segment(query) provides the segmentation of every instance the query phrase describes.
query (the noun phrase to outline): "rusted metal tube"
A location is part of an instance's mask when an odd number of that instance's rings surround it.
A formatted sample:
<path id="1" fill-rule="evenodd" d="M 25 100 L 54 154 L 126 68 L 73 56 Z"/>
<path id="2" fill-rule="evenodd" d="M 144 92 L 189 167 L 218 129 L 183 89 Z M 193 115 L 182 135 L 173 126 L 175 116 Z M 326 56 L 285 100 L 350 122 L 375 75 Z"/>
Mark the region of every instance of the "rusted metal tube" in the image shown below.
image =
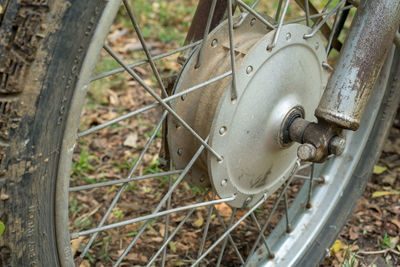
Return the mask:
<path id="1" fill-rule="evenodd" d="M 392 47 L 394 38 L 400 23 L 400 0 L 363 0 L 360 4 L 341 54 L 336 65 L 337 67 L 328 82 L 327 87 L 320 102 L 318 107 L 315 112 L 316 117 L 344 129 L 357 130 L 360 124 L 360 120 L 372 90 L 388 53 Z"/>

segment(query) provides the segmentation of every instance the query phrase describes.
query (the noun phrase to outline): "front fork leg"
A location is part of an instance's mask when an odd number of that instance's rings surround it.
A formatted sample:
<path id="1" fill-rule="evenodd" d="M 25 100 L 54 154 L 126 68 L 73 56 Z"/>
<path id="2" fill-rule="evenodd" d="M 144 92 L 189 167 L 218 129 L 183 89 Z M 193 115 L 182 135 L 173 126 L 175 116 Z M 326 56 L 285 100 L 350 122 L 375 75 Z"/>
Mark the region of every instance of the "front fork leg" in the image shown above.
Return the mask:
<path id="1" fill-rule="evenodd" d="M 298 156 L 304 160 L 316 162 L 323 162 L 329 154 L 339 155 L 344 149 L 345 144 L 344 139 L 340 137 L 342 129 L 357 131 L 365 108 L 383 65 L 391 49 L 400 24 L 400 0 L 362 0 L 359 5 L 348 36 L 338 60 L 334 71 L 329 81 L 315 114 L 318 119 L 318 123 L 309 123 L 301 118 L 295 119 L 289 130 L 292 140 L 303 144 L 298 151 Z"/>

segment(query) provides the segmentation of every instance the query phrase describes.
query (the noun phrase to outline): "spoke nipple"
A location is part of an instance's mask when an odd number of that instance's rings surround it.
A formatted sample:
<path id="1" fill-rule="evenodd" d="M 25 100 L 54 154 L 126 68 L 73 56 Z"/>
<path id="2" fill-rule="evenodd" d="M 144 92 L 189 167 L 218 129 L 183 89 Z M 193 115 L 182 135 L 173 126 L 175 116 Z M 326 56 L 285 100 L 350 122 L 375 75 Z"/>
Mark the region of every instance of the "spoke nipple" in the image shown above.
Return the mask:
<path id="1" fill-rule="evenodd" d="M 310 161 L 316 157 L 317 151 L 317 150 L 313 145 L 309 144 L 303 144 L 299 146 L 297 152 L 298 157 L 303 161 Z"/>
<path id="2" fill-rule="evenodd" d="M 185 100 L 187 95 L 185 94 L 184 94 L 181 96 L 181 100 L 184 101 Z"/>
<path id="3" fill-rule="evenodd" d="M 270 259 L 274 259 L 275 258 L 275 254 L 274 253 L 270 253 L 272 254 L 269 254 L 268 258 Z"/>
<path id="4" fill-rule="evenodd" d="M 288 234 L 292 233 L 293 231 L 292 227 L 290 226 L 289 226 L 286 231 Z"/>
<path id="5" fill-rule="evenodd" d="M 312 204 L 311 203 L 307 203 L 306 205 L 306 209 L 311 209 L 312 208 Z"/>
<path id="6" fill-rule="evenodd" d="M 329 153 L 339 156 L 344 152 L 346 145 L 346 141 L 345 139 L 338 136 L 335 136 L 330 140 L 328 149 L 329 151 Z"/>
<path id="7" fill-rule="evenodd" d="M 217 39 L 213 39 L 211 43 L 211 46 L 215 48 L 216 47 L 218 42 Z"/>
<path id="8" fill-rule="evenodd" d="M 250 22 L 250 25 L 253 26 L 255 24 L 256 20 L 256 18 L 252 18 Z"/>

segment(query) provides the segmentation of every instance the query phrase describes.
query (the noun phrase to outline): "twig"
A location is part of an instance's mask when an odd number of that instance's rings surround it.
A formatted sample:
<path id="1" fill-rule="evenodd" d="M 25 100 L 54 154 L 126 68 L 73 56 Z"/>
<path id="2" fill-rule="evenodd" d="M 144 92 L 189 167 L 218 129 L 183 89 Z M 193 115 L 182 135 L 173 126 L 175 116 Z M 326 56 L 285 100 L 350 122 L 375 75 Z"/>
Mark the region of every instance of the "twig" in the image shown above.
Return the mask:
<path id="1" fill-rule="evenodd" d="M 398 252 L 393 249 L 383 249 L 385 250 L 371 251 L 361 251 L 363 250 L 358 251 L 359 254 L 370 255 L 380 254 L 384 254 L 388 252 L 391 252 L 397 255 L 400 255 L 400 252 Z"/>

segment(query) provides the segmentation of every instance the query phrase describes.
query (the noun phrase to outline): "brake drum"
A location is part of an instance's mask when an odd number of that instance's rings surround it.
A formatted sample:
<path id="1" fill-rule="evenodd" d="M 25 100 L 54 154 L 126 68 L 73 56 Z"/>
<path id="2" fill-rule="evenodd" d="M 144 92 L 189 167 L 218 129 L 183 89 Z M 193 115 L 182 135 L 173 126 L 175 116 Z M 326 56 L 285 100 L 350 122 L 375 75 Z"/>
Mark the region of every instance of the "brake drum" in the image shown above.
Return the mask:
<path id="1" fill-rule="evenodd" d="M 236 195 L 236 199 L 228 203 L 233 207 L 242 207 L 251 205 L 258 201 L 264 194 L 271 195 L 286 181 L 297 159 L 297 145 L 293 144 L 286 145 L 282 144 L 282 124 L 293 110 L 300 111 L 306 120 L 315 121 L 313 114 L 318 104 L 327 83 L 328 73 L 323 64 L 327 59 L 323 41 L 318 35 L 308 39 L 302 38 L 312 30 L 306 26 L 298 24 L 291 24 L 283 26 L 279 35 L 277 45 L 271 50 L 267 48 L 273 41 L 277 30 L 270 30 L 253 16 L 248 15 L 240 27 L 234 28 L 235 60 L 237 71 L 237 99 L 231 100 L 232 75 L 218 80 L 171 102 L 172 108 L 204 139 L 209 138 L 209 144 L 224 159 L 220 162 L 212 153 L 204 151 L 189 171 L 186 178 L 189 183 L 205 188 L 212 186 L 221 198 Z M 205 43 L 204 55 L 200 66 L 197 67 L 200 47 L 188 59 L 175 86 L 175 94 L 231 71 L 231 64 L 229 44 L 228 25 L 226 20 L 211 32 Z M 184 169 L 202 144 L 173 118 L 168 116 L 168 140 L 171 157 L 176 169 Z"/>

